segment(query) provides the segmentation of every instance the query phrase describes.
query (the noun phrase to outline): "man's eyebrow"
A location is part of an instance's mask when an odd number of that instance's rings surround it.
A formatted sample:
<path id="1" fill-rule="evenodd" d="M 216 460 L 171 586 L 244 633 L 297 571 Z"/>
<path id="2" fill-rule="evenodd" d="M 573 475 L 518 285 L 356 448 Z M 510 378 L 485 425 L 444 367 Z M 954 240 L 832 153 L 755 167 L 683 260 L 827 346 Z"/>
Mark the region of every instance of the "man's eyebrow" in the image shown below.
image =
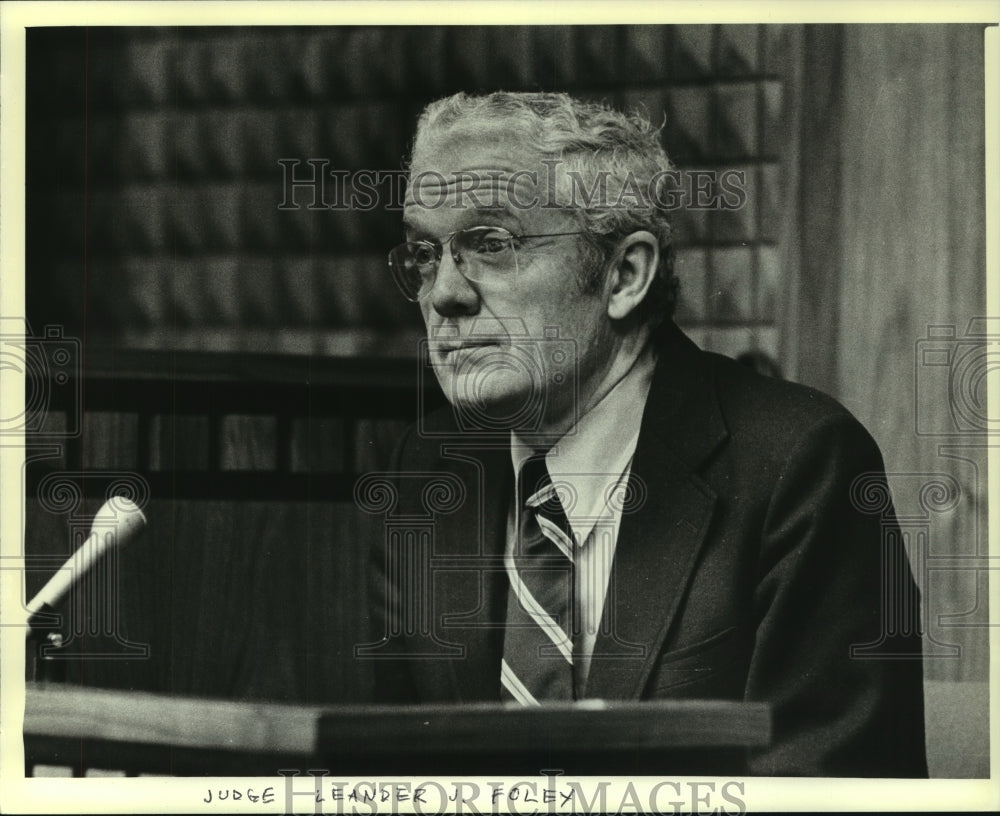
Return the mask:
<path id="1" fill-rule="evenodd" d="M 482 218 L 486 219 L 490 222 L 494 222 L 498 220 L 509 221 L 514 221 L 519 227 L 521 222 L 517 214 L 517 209 L 511 206 L 507 203 L 497 205 L 479 206 L 469 208 L 470 217 L 475 218 Z"/>
<path id="2" fill-rule="evenodd" d="M 419 236 L 423 235 L 428 236 L 431 234 L 426 230 L 405 219 L 402 222 L 403 232 L 409 235 Z"/>
<path id="3" fill-rule="evenodd" d="M 482 218 L 484 224 L 494 223 L 498 221 L 513 221 L 520 229 L 521 223 L 514 208 L 506 205 L 494 206 L 476 207 L 465 209 L 461 216 L 461 221 L 466 222 L 461 228 L 479 225 Z M 404 232 L 418 235 L 422 234 L 431 235 L 427 230 L 405 218 L 401 221 Z"/>
<path id="4" fill-rule="evenodd" d="M 508 203 L 499 203 L 495 204 L 490 204 L 482 206 L 476 206 L 472 208 L 472 211 L 478 214 L 490 215 L 503 214 L 513 214 L 514 210 Z"/>

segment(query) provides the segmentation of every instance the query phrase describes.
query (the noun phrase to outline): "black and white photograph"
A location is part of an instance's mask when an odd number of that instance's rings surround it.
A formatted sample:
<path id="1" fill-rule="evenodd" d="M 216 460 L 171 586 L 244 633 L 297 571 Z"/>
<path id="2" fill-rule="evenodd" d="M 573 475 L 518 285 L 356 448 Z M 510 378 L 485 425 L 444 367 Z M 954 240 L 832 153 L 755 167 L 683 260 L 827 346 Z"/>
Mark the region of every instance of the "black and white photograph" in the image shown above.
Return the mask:
<path id="1" fill-rule="evenodd" d="M 215 4 L 210 20 L 169 5 L 53 4 L 44 18 L 22 3 L 0 6 L 3 30 L 2 385 L 2 754 L 6 812 L 75 812 L 78 790 L 99 790 L 105 812 L 420 813 L 742 812 L 858 807 L 852 785 L 869 792 L 868 808 L 997 809 L 990 650 L 997 631 L 997 562 L 988 537 L 999 446 L 1000 310 L 996 302 L 997 107 L 997 6 L 959 3 L 955 19 L 932 22 L 927 5 L 895 22 L 838 17 L 835 4 L 808 21 L 789 3 L 755 19 L 682 4 L 684 14 L 581 3 L 461 3 L 310 4 Z"/>

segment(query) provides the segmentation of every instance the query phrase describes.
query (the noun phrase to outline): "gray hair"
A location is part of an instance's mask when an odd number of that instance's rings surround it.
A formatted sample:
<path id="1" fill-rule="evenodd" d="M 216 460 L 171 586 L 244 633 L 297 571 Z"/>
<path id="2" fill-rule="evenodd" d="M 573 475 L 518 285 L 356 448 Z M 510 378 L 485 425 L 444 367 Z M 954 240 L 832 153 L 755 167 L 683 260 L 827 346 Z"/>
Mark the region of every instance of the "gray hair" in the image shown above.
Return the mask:
<path id="1" fill-rule="evenodd" d="M 580 100 L 563 93 L 525 93 L 497 92 L 477 97 L 462 92 L 430 103 L 420 115 L 413 144 L 414 153 L 425 135 L 462 124 L 495 125 L 521 136 L 526 147 L 535 151 L 542 160 L 555 159 L 579 179 L 606 179 L 607 188 L 602 202 L 580 204 L 578 195 L 567 197 L 565 188 L 556 194 L 564 201 L 571 200 L 586 232 L 587 249 L 583 283 L 586 290 L 596 290 L 600 285 L 604 267 L 621 238 L 642 229 L 654 234 L 659 244 L 660 258 L 657 274 L 642 305 L 640 319 L 654 324 L 672 316 L 676 302 L 678 285 L 675 275 L 671 225 L 667 207 L 670 173 L 674 170 L 660 141 L 660 128 L 654 128 L 646 117 L 636 111 L 627 115 L 604 104 Z M 625 191 L 636 186 L 650 195 L 634 196 Z"/>

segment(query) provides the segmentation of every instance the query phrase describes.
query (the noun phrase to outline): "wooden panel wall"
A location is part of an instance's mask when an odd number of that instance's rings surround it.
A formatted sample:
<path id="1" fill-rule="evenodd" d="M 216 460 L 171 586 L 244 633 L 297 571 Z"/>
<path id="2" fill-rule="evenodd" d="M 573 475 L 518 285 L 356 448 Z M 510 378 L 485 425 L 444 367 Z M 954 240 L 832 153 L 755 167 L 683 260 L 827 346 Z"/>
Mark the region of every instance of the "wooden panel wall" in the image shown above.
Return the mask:
<path id="1" fill-rule="evenodd" d="M 976 379 L 985 367 L 983 338 L 969 338 L 970 321 L 985 315 L 984 98 L 983 27 L 950 25 L 845 26 L 805 27 L 800 116 L 797 266 L 793 270 L 796 308 L 787 311 L 783 337 L 792 377 L 834 393 L 872 431 L 884 454 L 898 516 L 911 534 L 910 555 L 922 587 L 927 630 L 928 743 L 933 773 L 965 776 L 987 771 L 986 701 L 989 660 L 986 597 L 986 464 L 985 383 Z M 998 325 L 979 322 L 971 330 L 998 333 Z"/>
<path id="2" fill-rule="evenodd" d="M 285 701 L 358 702 L 370 699 L 370 666 L 353 659 L 353 646 L 367 638 L 365 590 L 366 548 L 357 545 L 382 532 L 349 502 L 259 502 L 155 500 L 146 508 L 149 527 L 141 539 L 114 556 L 115 568 L 90 576 L 78 607 L 73 598 L 61 608 L 65 632 L 84 632 L 65 648 L 81 656 L 56 666 L 70 683 L 222 698 L 260 698 Z M 27 548 L 37 556 L 45 552 L 66 557 L 68 518 L 43 510 L 33 499 L 26 509 L 32 522 Z M 116 607 L 114 626 L 104 627 L 111 620 L 91 608 L 106 590 L 95 591 L 99 581 L 108 581 Z M 36 591 L 47 573 L 28 575 L 29 591 Z"/>
<path id="3" fill-rule="evenodd" d="M 983 29 L 954 26 L 848 27 L 844 43 L 843 170 L 841 178 L 840 342 L 837 347 L 840 398 L 867 424 L 882 446 L 889 470 L 899 474 L 894 486 L 900 513 L 930 512 L 931 559 L 944 554 L 972 556 L 986 552 L 985 526 L 976 542 L 977 510 L 985 524 L 985 455 L 973 447 L 987 441 L 982 433 L 946 436 L 959 429 L 952 411 L 963 398 L 944 376 L 981 341 L 962 341 L 971 319 L 985 315 L 985 270 Z M 936 615 L 968 611 L 977 606 L 975 572 L 955 569 L 934 570 L 926 588 L 932 636 L 964 647 L 959 658 L 935 660 L 928 665 L 930 677 L 987 679 L 986 627 L 940 627 Z M 913 492 L 940 472 L 954 478 L 962 490 L 954 509 L 939 513 L 922 506 Z M 953 326 L 955 341 L 932 342 L 934 349 L 953 350 L 953 365 L 936 366 L 924 353 L 930 326 Z M 985 622 L 985 607 L 965 623 Z"/>

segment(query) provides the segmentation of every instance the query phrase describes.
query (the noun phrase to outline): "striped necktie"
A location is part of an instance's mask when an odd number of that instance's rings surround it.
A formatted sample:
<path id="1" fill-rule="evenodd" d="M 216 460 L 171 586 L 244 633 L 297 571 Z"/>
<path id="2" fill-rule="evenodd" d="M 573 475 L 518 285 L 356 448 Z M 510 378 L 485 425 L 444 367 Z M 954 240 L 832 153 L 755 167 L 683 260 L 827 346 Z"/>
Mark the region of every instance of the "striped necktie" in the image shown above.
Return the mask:
<path id="1" fill-rule="evenodd" d="M 510 587 L 501 674 L 501 699 L 537 706 L 542 699 L 573 700 L 573 627 L 574 590 L 573 569 L 574 549 L 570 528 L 555 488 L 548 474 L 543 453 L 527 459 L 521 471 L 518 495 L 520 516 L 515 551 L 506 555 L 505 561 Z"/>

